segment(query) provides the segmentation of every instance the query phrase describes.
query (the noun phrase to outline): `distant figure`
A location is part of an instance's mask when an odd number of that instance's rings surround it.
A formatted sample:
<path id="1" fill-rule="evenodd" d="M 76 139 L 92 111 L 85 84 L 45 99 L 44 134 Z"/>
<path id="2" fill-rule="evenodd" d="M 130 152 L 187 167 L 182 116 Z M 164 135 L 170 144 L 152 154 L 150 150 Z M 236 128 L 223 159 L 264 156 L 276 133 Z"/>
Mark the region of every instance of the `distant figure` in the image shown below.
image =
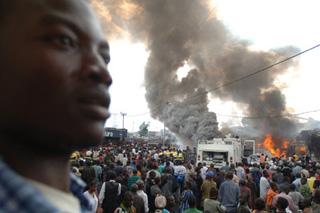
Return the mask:
<path id="1" fill-rule="evenodd" d="M 239 186 L 232 181 L 233 177 L 233 172 L 228 172 L 226 175 L 226 181 L 224 181 L 221 185 L 219 190 L 219 194 L 218 198 L 222 205 L 226 207 L 228 213 L 234 213 L 237 211 L 237 207 L 239 202 L 240 193 L 240 189 Z"/>
<path id="2" fill-rule="evenodd" d="M 132 175 L 129 177 L 128 182 L 128 188 L 131 189 L 131 185 L 137 182 L 140 178 L 138 175 L 138 171 L 137 170 L 133 170 Z"/>
<path id="3" fill-rule="evenodd" d="M 312 209 L 313 213 L 320 213 L 320 190 L 317 190 L 314 195 L 312 202 Z"/>
<path id="4" fill-rule="evenodd" d="M 148 197 L 146 193 L 144 191 L 144 182 L 142 180 L 138 180 L 136 183 L 138 187 L 137 195 L 138 195 L 143 199 L 144 203 L 144 205 L 145 213 L 148 213 L 149 211 Z"/>
<path id="5" fill-rule="evenodd" d="M 251 212 L 248 205 L 249 198 L 249 194 L 247 193 L 242 193 L 244 194 L 240 194 L 240 204 L 238 210 L 237 208 L 237 213 L 249 213 Z"/>
<path id="6" fill-rule="evenodd" d="M 299 190 L 301 194 L 302 194 L 304 198 L 310 198 L 312 193 L 311 194 L 311 190 L 308 184 L 307 179 L 308 178 L 304 177 L 302 178 L 301 179 L 301 183 L 300 190 Z"/>
<path id="7" fill-rule="evenodd" d="M 277 199 L 276 206 L 276 213 L 292 213 L 288 208 L 288 203 L 287 199 L 283 198 L 284 197 L 279 197 L 279 199 Z"/>
<path id="8" fill-rule="evenodd" d="M 260 198 L 265 199 L 266 197 L 267 192 L 270 187 L 269 180 L 268 182 L 269 174 L 266 170 L 263 171 L 263 175 L 260 179 Z"/>
<path id="9" fill-rule="evenodd" d="M 248 187 L 247 188 L 246 181 L 244 180 L 240 180 L 239 184 L 240 188 L 240 196 L 244 194 L 247 194 L 248 196 L 248 204 L 251 209 L 253 208 L 252 198 L 251 191 Z"/>
<path id="10" fill-rule="evenodd" d="M 194 196 L 190 196 L 188 200 L 189 208 L 182 213 L 202 213 L 202 211 L 198 210 L 196 207 L 196 198 Z"/>
<path id="11" fill-rule="evenodd" d="M 114 212 L 115 213 L 136 213 L 136 210 L 134 206 L 133 205 L 133 196 L 131 192 L 129 191 L 127 191 L 124 195 L 123 201 L 122 201 L 120 205 Z"/>
<path id="12" fill-rule="evenodd" d="M 145 213 L 144 202 L 144 201 L 137 193 L 138 189 L 138 185 L 135 183 L 131 185 L 131 190 L 133 197 L 133 206 L 135 207 L 136 211 L 136 213 Z"/>
<path id="13" fill-rule="evenodd" d="M 90 212 L 95 213 L 97 211 L 98 207 L 98 198 L 96 194 L 97 192 L 97 185 L 95 181 L 93 181 L 88 185 L 89 189 L 88 190 L 84 192 L 84 196 L 89 200 L 91 207 L 92 205 L 92 211 Z"/>
<path id="14" fill-rule="evenodd" d="M 289 209 L 294 213 L 296 213 L 298 209 L 297 208 L 294 204 L 293 200 L 292 199 L 288 194 L 290 190 L 289 185 L 286 184 L 286 185 L 281 186 L 280 189 L 281 193 L 275 196 L 273 200 L 273 207 L 277 208 L 277 203 L 279 198 L 283 198 L 287 200 Z"/>
<path id="15" fill-rule="evenodd" d="M 295 206 L 296 206 L 296 209 L 298 209 L 299 205 L 299 203 L 303 201 L 304 198 L 300 192 L 296 191 L 296 188 L 294 184 L 290 184 L 290 191 L 288 195 L 291 197 L 293 201 Z"/>
<path id="16" fill-rule="evenodd" d="M 268 190 L 266 197 L 266 202 L 267 210 L 270 211 L 273 209 L 272 203 L 274 198 L 278 193 L 278 188 L 276 183 L 272 182 L 271 181 L 270 188 Z"/>
<path id="17" fill-rule="evenodd" d="M 318 205 L 319 206 L 314 206 L 311 204 L 311 200 L 309 199 L 304 199 L 303 201 L 299 203 L 299 209 L 302 210 L 303 213 L 319 213 L 320 211 L 320 206 Z M 312 208 L 315 207 L 315 209 Z"/>
<path id="18" fill-rule="evenodd" d="M 162 195 L 157 195 L 157 198 L 156 196 L 154 203 L 155 201 L 155 209 L 156 207 L 155 213 L 171 213 L 165 208 L 167 204 L 167 202 L 166 198 Z"/>
<path id="19" fill-rule="evenodd" d="M 223 211 L 224 210 L 221 210 L 220 202 L 216 199 L 218 199 L 218 190 L 215 188 L 211 188 L 210 193 L 210 197 L 204 200 L 204 212 L 207 213 L 219 213 Z"/>
<path id="20" fill-rule="evenodd" d="M 182 191 L 180 206 L 180 213 L 183 213 L 187 208 L 188 210 L 189 206 L 188 201 L 190 196 L 194 196 L 194 195 L 191 189 L 191 184 L 188 180 L 186 183 L 185 181 L 185 188 L 183 192 Z"/>
<path id="21" fill-rule="evenodd" d="M 210 194 L 210 192 L 211 188 L 215 188 L 217 187 L 215 182 L 213 180 L 214 175 L 213 171 L 208 171 L 206 174 L 206 178 L 202 184 L 201 186 L 202 200 L 202 204 L 205 199 L 209 198 Z"/>
<path id="22" fill-rule="evenodd" d="M 265 201 L 263 199 L 259 198 L 258 197 L 255 201 L 254 206 L 254 211 L 251 213 L 267 213 L 266 209 L 265 208 Z"/>

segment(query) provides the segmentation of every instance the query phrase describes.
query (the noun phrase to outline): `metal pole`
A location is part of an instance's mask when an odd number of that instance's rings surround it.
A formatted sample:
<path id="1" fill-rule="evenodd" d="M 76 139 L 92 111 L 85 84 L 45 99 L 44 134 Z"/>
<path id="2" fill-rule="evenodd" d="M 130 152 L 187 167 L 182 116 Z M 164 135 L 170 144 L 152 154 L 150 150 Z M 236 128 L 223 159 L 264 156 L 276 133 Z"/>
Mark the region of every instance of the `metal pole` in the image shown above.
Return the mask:
<path id="1" fill-rule="evenodd" d="M 124 129 L 124 117 L 128 114 L 124 113 L 121 112 L 120 114 L 121 114 L 123 118 L 122 121 L 122 129 Z"/>
<path id="2" fill-rule="evenodd" d="M 165 123 L 163 123 L 163 147 L 165 144 Z"/>

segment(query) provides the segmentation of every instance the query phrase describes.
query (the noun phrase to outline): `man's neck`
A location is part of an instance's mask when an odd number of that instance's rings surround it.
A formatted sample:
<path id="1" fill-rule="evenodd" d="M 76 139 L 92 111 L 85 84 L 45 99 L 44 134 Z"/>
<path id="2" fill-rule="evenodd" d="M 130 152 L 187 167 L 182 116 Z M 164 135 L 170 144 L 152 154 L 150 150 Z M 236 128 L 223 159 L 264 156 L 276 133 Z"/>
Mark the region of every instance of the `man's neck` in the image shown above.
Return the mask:
<path id="1" fill-rule="evenodd" d="M 54 188 L 67 192 L 69 192 L 70 173 L 69 162 L 69 158 L 66 154 L 66 156 L 40 153 L 32 151 L 32 148 L 22 148 L 18 146 L 15 146 L 6 141 L 0 144 L 0 155 L 3 160 L 10 168 L 23 177 L 35 181 L 42 183 Z"/>

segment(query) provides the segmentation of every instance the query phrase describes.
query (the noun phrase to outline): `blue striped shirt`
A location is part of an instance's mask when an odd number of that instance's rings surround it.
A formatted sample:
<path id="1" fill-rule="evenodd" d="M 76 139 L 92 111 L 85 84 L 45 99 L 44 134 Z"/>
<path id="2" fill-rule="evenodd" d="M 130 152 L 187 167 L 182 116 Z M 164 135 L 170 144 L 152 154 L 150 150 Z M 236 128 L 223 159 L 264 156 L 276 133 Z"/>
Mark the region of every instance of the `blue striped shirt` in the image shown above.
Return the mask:
<path id="1" fill-rule="evenodd" d="M 41 192 L 28 183 L 25 179 L 9 168 L 10 167 L 0 160 L 0 213 L 57 213 L 60 211 L 55 207 L 43 196 Z M 87 199 L 83 196 L 83 192 L 85 184 L 81 179 L 70 173 L 70 191 L 75 197 L 79 199 L 81 207 L 81 212 L 84 213 L 90 212 L 91 207 Z"/>

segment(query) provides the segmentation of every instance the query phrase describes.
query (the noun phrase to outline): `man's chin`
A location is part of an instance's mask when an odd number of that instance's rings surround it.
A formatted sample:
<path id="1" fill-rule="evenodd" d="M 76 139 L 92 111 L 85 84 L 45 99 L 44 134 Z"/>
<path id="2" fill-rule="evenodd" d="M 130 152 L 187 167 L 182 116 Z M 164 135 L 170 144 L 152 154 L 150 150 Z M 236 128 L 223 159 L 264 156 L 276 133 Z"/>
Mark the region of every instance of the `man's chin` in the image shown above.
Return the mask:
<path id="1" fill-rule="evenodd" d="M 74 149 L 78 149 L 96 146 L 100 145 L 103 142 L 105 133 L 104 125 L 105 123 L 101 121 L 84 121 L 82 120 L 78 122 L 73 122 L 73 125 L 67 125 L 70 126 L 66 132 L 66 127 L 61 128 L 61 127 L 56 131 L 61 133 L 61 140 L 62 141 L 74 150 Z"/>
<path id="2" fill-rule="evenodd" d="M 90 140 L 84 140 L 82 139 L 74 143 L 70 144 L 70 146 L 68 147 L 71 151 L 75 151 L 77 150 L 90 148 L 100 146 L 103 142 L 103 138 L 97 139 L 90 138 L 92 139 Z"/>

